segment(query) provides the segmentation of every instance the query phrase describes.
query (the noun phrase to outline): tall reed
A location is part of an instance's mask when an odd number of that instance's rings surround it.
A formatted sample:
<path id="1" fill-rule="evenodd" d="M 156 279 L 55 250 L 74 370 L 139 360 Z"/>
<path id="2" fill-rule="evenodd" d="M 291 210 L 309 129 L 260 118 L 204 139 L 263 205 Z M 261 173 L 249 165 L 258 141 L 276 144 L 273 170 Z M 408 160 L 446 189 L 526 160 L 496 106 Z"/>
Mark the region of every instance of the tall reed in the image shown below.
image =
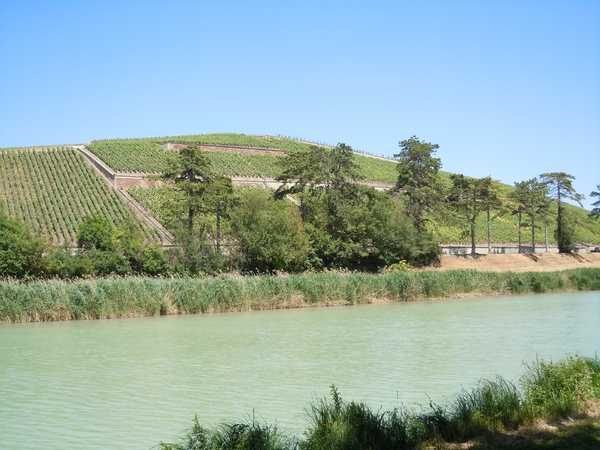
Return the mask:
<path id="1" fill-rule="evenodd" d="M 464 295 L 487 295 L 593 289 L 600 289 L 600 269 L 577 269 L 567 271 L 544 273 L 478 272 L 473 270 L 396 272 L 377 274 L 346 272 L 328 272 L 297 274 L 259 275 L 244 276 L 233 274 L 199 278 L 159 278 L 137 277 L 91 279 L 32 281 L 28 282 L 11 280 L 0 281 L 0 322 L 16 322 L 111 318 L 166 314 L 198 313 L 366 303 L 374 301 L 408 301 Z"/>

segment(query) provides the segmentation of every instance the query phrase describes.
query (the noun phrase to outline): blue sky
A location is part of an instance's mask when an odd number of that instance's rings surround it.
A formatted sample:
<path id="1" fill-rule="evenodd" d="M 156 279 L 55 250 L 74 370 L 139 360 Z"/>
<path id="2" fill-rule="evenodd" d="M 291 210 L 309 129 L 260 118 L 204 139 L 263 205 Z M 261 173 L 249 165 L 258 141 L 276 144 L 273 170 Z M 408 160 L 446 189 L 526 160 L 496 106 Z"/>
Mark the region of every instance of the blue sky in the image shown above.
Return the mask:
<path id="1" fill-rule="evenodd" d="M 396 1 L 212 1 L 56 1 L 0 0 L 0 147 L 82 143 L 95 139 L 226 132 L 285 135 L 330 143 L 344 142 L 358 149 L 389 156 L 398 151 L 398 142 L 411 136 L 440 145 L 438 152 L 445 170 L 477 177 L 489 175 L 508 184 L 552 171 L 563 171 L 576 176 L 575 188 L 586 196 L 600 184 L 600 0 Z"/>

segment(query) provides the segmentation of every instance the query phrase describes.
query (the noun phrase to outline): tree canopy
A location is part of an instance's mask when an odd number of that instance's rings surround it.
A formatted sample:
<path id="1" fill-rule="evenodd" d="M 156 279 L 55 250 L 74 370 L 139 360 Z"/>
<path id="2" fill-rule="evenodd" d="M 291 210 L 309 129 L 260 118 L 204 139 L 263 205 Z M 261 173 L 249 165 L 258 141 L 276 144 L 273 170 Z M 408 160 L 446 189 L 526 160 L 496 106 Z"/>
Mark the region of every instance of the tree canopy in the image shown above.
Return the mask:
<path id="1" fill-rule="evenodd" d="M 596 186 L 597 191 L 592 191 L 590 194 L 591 197 L 595 197 L 599 199 L 596 202 L 592 203 L 593 208 L 589 214 L 590 218 L 596 219 L 600 219 L 600 184 Z"/>
<path id="2" fill-rule="evenodd" d="M 440 202 L 442 198 L 442 188 L 438 174 L 442 164 L 440 159 L 433 157 L 440 145 L 420 141 L 415 135 L 410 138 L 399 143 L 401 151 L 393 156 L 398 160 L 397 169 L 399 174 L 395 188 L 406 198 L 407 213 L 413 221 L 417 230 L 421 229 L 424 212 Z"/>
<path id="3" fill-rule="evenodd" d="M 461 174 L 452 174 L 450 177 L 452 182 L 452 186 L 449 193 L 448 200 L 455 209 L 456 213 L 469 224 L 471 240 L 471 253 L 476 254 L 476 239 L 475 226 L 476 220 L 480 213 L 488 210 L 488 207 L 491 203 L 496 201 L 493 189 L 493 181 L 490 176 L 479 179 L 466 177 Z"/>
<path id="4" fill-rule="evenodd" d="M 573 200 L 582 206 L 581 201 L 585 197 L 581 194 L 577 193 L 571 182 L 575 180 L 575 176 L 562 172 L 553 172 L 551 173 L 544 173 L 540 175 L 542 182 L 546 184 L 550 196 L 556 199 L 558 211 L 557 216 L 557 225 L 555 235 L 560 253 L 569 253 L 573 251 L 575 247 L 575 238 L 572 225 L 565 215 L 565 211 L 562 202 L 565 199 Z"/>

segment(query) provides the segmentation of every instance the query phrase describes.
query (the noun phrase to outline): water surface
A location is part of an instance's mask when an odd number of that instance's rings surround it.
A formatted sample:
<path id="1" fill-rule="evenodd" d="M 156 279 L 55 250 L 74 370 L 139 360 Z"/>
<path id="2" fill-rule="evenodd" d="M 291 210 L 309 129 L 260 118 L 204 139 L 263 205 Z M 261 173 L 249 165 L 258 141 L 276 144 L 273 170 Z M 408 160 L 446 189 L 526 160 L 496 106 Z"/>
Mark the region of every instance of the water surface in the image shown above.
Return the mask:
<path id="1" fill-rule="evenodd" d="M 345 399 L 364 400 L 375 407 L 391 408 L 402 405 L 428 404 L 430 398 L 438 402 L 465 387 L 473 387 L 478 379 L 500 374 L 517 383 L 525 362 L 540 358 L 558 360 L 569 354 L 594 355 L 600 347 L 600 292 L 568 293 L 292 310 L 91 321 L 0 325 L 0 449 L 31 448 L 148 449 L 162 441 L 170 442 L 190 425 L 196 413 L 201 422 L 216 423 L 255 415 L 299 434 L 306 424 L 305 409 L 312 398 L 327 395 L 333 382 Z"/>

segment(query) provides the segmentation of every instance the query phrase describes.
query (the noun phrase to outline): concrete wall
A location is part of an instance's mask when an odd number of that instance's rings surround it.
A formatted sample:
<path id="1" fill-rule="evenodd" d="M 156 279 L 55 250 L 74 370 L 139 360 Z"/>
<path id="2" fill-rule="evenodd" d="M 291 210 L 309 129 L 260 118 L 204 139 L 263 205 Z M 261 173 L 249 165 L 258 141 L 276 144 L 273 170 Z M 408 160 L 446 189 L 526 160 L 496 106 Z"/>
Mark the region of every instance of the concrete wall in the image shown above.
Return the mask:
<path id="1" fill-rule="evenodd" d="M 471 253 L 471 245 L 441 245 L 442 250 L 442 254 L 448 254 L 463 255 Z M 519 249 L 517 245 L 506 245 L 504 246 L 492 246 L 492 254 L 519 254 Z M 581 253 L 588 253 L 595 248 L 581 245 L 576 248 L 574 252 Z M 488 245 L 478 245 L 476 248 L 476 254 L 488 254 Z M 521 245 L 521 253 L 533 253 L 533 247 L 529 245 Z M 537 245 L 536 244 L 535 253 L 546 253 L 545 244 Z M 548 248 L 548 253 L 558 253 L 558 247 L 554 245 L 550 245 Z"/>

